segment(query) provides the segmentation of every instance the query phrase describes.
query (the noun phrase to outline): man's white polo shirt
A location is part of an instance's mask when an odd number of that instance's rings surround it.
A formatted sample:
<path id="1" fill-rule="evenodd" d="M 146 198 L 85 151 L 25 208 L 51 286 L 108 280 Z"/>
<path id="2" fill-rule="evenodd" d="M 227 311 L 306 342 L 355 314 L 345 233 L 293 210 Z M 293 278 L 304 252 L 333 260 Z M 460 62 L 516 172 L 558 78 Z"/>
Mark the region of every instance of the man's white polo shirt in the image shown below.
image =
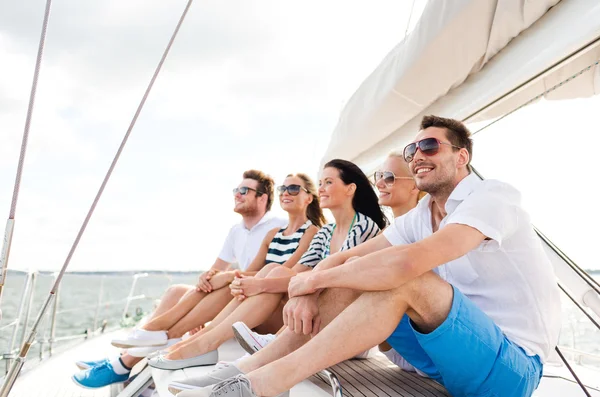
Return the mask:
<path id="1" fill-rule="evenodd" d="M 435 269 L 442 278 L 457 288 L 470 299 L 498 325 L 509 339 L 520 346 L 530 355 L 538 355 L 544 362 L 557 344 L 561 323 L 561 314 L 559 292 L 551 263 L 543 250 L 542 243 L 532 228 L 528 214 L 520 207 L 520 192 L 508 184 L 493 180 L 482 181 L 475 175 L 470 175 L 459 183 L 450 196 L 445 207 L 447 215 L 440 224 L 440 229 L 449 224 L 461 224 L 470 226 L 478 230 L 488 238 L 479 247 L 460 258 L 442 265 Z M 424 239 L 432 234 L 430 199 L 429 194 L 420 201 L 417 207 L 402 217 L 396 218 L 393 225 L 383 232 L 389 242 L 394 245 L 409 244 Z"/>
<path id="2" fill-rule="evenodd" d="M 259 251 L 262 242 L 269 231 L 276 228 L 281 228 L 287 224 L 288 220 L 277 218 L 268 211 L 255 226 L 248 230 L 243 221 L 235 225 L 231 228 L 220 253 L 218 257 L 224 261 L 230 263 L 237 262 L 241 270 L 246 270 Z"/>

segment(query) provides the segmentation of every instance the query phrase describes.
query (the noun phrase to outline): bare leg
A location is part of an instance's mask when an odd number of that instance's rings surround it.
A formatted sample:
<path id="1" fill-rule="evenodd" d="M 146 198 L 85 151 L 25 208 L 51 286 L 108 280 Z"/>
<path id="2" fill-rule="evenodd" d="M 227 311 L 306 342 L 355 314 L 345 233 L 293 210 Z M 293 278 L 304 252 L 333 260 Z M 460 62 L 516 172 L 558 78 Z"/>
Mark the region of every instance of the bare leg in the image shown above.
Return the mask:
<path id="1" fill-rule="evenodd" d="M 274 311 L 268 319 L 254 328 L 258 333 L 263 334 L 275 334 L 284 326 L 283 319 L 283 309 L 285 305 L 284 300 L 281 300 L 278 307 Z"/>
<path id="2" fill-rule="evenodd" d="M 286 328 L 279 331 L 276 339 L 267 346 L 248 358 L 239 362 L 238 366 L 242 372 L 248 373 L 285 356 L 291 353 L 303 345 L 310 340 L 310 336 L 298 335 Z M 356 291 L 345 289 L 327 289 L 319 298 L 319 309 L 323 328 L 359 297 L 360 293 Z"/>
<path id="3" fill-rule="evenodd" d="M 162 297 L 158 306 L 154 311 L 151 316 L 149 320 L 150 321 L 166 312 L 178 303 L 181 298 L 185 295 L 191 291 L 195 290 L 195 286 L 180 284 L 176 284 L 178 285 L 173 285 L 168 288 Z"/>
<path id="4" fill-rule="evenodd" d="M 182 336 L 190 330 L 207 322 L 212 320 L 220 311 L 224 309 L 233 298 L 228 287 L 225 287 L 210 293 L 188 313 L 171 327 L 168 331 L 169 338 L 177 338 Z"/>
<path id="5" fill-rule="evenodd" d="M 391 334 L 405 312 L 422 332 L 431 332 L 443 322 L 450 311 L 453 295 L 452 287 L 430 271 L 397 289 L 380 292 L 368 292 L 363 294 L 308 343 L 286 356 L 247 374 L 255 393 L 262 396 L 274 396 L 290 388 L 295 384 L 314 373 L 351 357 L 379 343 Z M 326 351 L 327 355 L 316 353 Z"/>
<path id="6" fill-rule="evenodd" d="M 171 308 L 160 315 L 155 317 L 141 328 L 150 331 L 168 330 L 186 315 L 204 298 L 209 294 L 193 289 L 186 294 Z"/>
<path id="7" fill-rule="evenodd" d="M 224 320 L 239 307 L 242 302 L 236 299 L 232 299 L 223 310 L 221 310 L 217 316 L 212 320 L 210 324 L 201 331 L 201 333 L 205 333 L 213 329 Z M 254 277 L 263 278 L 267 276 L 269 272 L 280 266 L 279 264 L 268 264 L 261 269 Z"/>
<path id="8" fill-rule="evenodd" d="M 134 366 L 144 358 L 141 358 L 132 356 L 127 353 L 126 353 L 121 356 L 122 363 L 123 362 L 127 367 L 132 368 Z"/>
<path id="9" fill-rule="evenodd" d="M 196 335 L 183 342 L 173 346 L 170 353 L 166 358 L 173 359 L 184 359 L 207 353 L 218 348 L 223 343 L 233 337 L 232 325 L 238 321 L 243 321 L 251 328 L 253 328 L 269 319 L 278 307 L 285 293 L 265 293 L 246 298 L 231 314 L 209 330 Z M 288 276 L 294 273 L 289 269 L 281 266 L 274 269 L 269 273 L 269 277 L 281 277 Z"/>

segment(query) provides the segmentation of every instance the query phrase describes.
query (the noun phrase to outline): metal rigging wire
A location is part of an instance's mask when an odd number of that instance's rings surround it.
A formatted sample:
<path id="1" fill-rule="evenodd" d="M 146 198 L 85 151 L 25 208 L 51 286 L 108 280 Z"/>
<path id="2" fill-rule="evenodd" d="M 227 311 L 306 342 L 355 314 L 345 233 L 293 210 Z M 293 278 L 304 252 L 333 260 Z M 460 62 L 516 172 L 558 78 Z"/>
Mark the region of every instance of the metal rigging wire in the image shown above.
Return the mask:
<path id="1" fill-rule="evenodd" d="M 188 0 L 187 4 L 174 31 L 150 82 L 134 115 L 118 150 L 109 168 L 101 185 L 80 229 L 51 290 L 35 321 L 27 339 L 21 348 L 19 355 L 13 363 L 2 387 L 0 390 L 0 397 L 7 397 L 14 384 L 25 361 L 28 351 L 33 343 L 39 326 L 47 310 L 54 299 L 59 285 L 82 236 L 89 222 L 123 150 L 134 127 L 140 113 L 164 63 L 174 41 L 193 1 L 194 0 Z"/>
<path id="2" fill-rule="evenodd" d="M 47 0 L 38 50 L 28 107 L 17 170 L 9 215 L 6 225 L 2 249 L 0 256 L 0 320 L 2 316 L 1 307 L 3 287 L 4 287 L 14 227 L 16 210 L 22 175 L 32 117 L 41 65 L 42 58 L 45 45 L 46 35 L 52 0 Z"/>

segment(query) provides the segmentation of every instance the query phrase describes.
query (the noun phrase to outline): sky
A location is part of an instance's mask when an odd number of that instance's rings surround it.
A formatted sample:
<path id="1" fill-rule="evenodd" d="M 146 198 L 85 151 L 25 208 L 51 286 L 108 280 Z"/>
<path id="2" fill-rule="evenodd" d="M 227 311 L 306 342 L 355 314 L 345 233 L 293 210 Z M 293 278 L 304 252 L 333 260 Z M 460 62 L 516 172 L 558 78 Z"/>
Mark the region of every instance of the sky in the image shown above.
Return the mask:
<path id="1" fill-rule="evenodd" d="M 412 1 L 306 1 L 300 2 L 231 0 L 226 2 L 197 0 L 192 7 L 68 270 L 201 270 L 212 266 L 229 228 L 241 218 L 233 212 L 232 189 L 239 183 L 243 170 L 256 167 L 270 173 L 279 185 L 288 173 L 305 172 L 317 179 L 318 166 L 343 106 L 365 78 L 404 36 Z M 62 265 L 186 2 L 149 0 L 86 2 L 71 0 L 54 0 L 18 207 L 9 267 L 15 269 L 59 270 Z M 531 213 L 532 221 L 583 268 L 600 269 L 595 249 L 600 212 L 595 210 L 599 191 L 589 174 L 597 168 L 596 153 L 600 143 L 600 128 L 594 118 L 600 108 L 600 97 L 567 101 L 541 101 L 504 119 L 476 136 L 474 164 L 484 176 L 509 181 L 522 191 L 524 207 Z M 24 2 L 0 1 L 0 222 L 8 216 L 45 1 L 31 0 Z M 409 31 L 414 27 L 426 1 L 417 0 Z M 274 212 L 284 215 L 275 202 Z"/>
<path id="2" fill-rule="evenodd" d="M 126 148 L 72 260 L 68 270 L 126 270 L 137 269 L 186 270 L 206 269 L 212 264 L 230 227 L 241 219 L 233 211 L 232 189 L 239 183 L 243 170 L 256 167 L 270 173 L 280 184 L 287 173 L 304 172 L 317 178 L 319 162 L 345 102 L 387 53 L 404 37 L 412 1 L 306 1 L 300 2 L 227 0 L 195 1 L 141 115 Z M 187 1 L 136 0 L 92 2 L 53 0 L 51 15 L 18 205 L 9 268 L 58 270 L 62 265 L 180 15 Z M 22 2 L 0 1 L 0 215 L 8 216 L 45 2 L 41 0 Z M 412 28 L 426 1 L 416 1 Z"/>

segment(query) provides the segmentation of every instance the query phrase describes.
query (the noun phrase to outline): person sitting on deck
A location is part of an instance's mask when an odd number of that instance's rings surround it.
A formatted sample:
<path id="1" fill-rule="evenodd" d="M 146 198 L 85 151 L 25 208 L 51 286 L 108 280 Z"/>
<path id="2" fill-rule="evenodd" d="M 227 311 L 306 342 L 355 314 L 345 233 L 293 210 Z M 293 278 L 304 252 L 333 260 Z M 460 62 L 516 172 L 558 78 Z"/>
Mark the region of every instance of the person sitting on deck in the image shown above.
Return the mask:
<path id="1" fill-rule="evenodd" d="M 325 165 L 320 180 L 319 194 L 322 208 L 328 208 L 334 216 L 336 223 L 327 224 L 316 234 L 307 250 L 297 264 L 292 268 L 277 266 L 271 268 L 264 279 L 241 277 L 232 283 L 231 287 L 235 290 L 243 290 L 243 295 L 238 291 L 233 291 L 242 299 L 232 301 L 228 306 L 209 326 L 192 337 L 171 347 L 167 355 L 151 358 L 148 364 L 156 368 L 173 370 L 196 365 L 211 365 L 217 362 L 217 348 L 223 343 L 233 337 L 232 325 L 239 321 L 243 321 L 252 327 L 256 327 L 275 315 L 277 326 L 273 331 L 282 327 L 282 300 L 287 300 L 286 296 L 289 280 L 296 274 L 310 270 L 331 252 L 347 250 L 377 235 L 386 224 L 386 219 L 377 201 L 377 197 L 364 173 L 355 164 L 342 160 L 332 160 Z M 288 194 L 283 194 L 282 199 L 286 198 Z"/>
<path id="2" fill-rule="evenodd" d="M 179 393 L 179 397 L 224 395 L 247 396 L 276 396 L 310 375 L 353 356 L 384 339 L 411 364 L 446 387 L 454 396 L 531 396 L 541 380 L 543 365 L 556 345 L 560 329 L 560 298 L 552 266 L 520 202 L 520 193 L 510 185 L 494 180 L 482 181 L 471 172 L 472 142 L 468 129 L 459 121 L 432 116 L 423 118 L 417 138 L 402 151 L 420 190 L 430 193 L 413 210 L 398 218 L 383 235 L 353 249 L 332 256 L 321 263 L 321 269 L 291 279 L 288 291 L 290 298 L 284 310 L 285 330 L 270 344 L 255 354 L 204 379 L 204 387 Z"/>
<path id="3" fill-rule="evenodd" d="M 378 171 L 373 174 L 374 184 L 379 193 L 378 201 L 381 206 L 390 208 L 394 218 L 400 217 L 415 207 L 420 199 L 425 196 L 424 192 L 419 191 L 401 152 L 391 152 Z M 253 354 L 272 341 L 276 336 L 271 334 L 265 335 L 252 331 L 248 325 L 242 322 L 233 324 L 233 331 L 238 342 L 249 354 Z M 401 368 L 410 372 L 417 372 L 421 375 L 426 375 L 415 369 L 388 344 L 384 342 L 379 345 L 379 349 L 388 359 Z M 355 357 L 360 358 L 369 358 L 372 348 Z M 243 286 L 241 290 L 243 294 Z"/>
<path id="4" fill-rule="evenodd" d="M 234 211 L 242 216 L 242 221 L 231 228 L 219 255 L 210 269 L 201 275 L 196 286 L 184 285 L 174 285 L 169 288 L 146 324 L 132 331 L 126 340 L 112 342 L 118 346 L 137 347 L 120 356 L 94 361 L 80 361 L 75 364 L 82 370 L 71 378 L 78 384 L 84 387 L 100 387 L 127 380 L 131 368 L 140 361 L 149 351 L 164 348 L 187 332 L 211 320 L 232 298 L 228 285 L 234 278 L 235 270 L 229 268 L 236 262 L 242 271 L 247 270 L 266 240 L 270 241 L 279 228 L 287 224 L 288 220 L 277 218 L 270 212 L 274 194 L 274 181 L 269 175 L 257 170 L 248 170 L 243 173 L 243 180 L 234 191 Z M 258 271 L 264 264 L 264 253 L 259 265 L 253 264 Z M 306 240 L 306 246 L 312 237 L 311 233 Z M 318 229 L 312 226 L 312 234 Z"/>

